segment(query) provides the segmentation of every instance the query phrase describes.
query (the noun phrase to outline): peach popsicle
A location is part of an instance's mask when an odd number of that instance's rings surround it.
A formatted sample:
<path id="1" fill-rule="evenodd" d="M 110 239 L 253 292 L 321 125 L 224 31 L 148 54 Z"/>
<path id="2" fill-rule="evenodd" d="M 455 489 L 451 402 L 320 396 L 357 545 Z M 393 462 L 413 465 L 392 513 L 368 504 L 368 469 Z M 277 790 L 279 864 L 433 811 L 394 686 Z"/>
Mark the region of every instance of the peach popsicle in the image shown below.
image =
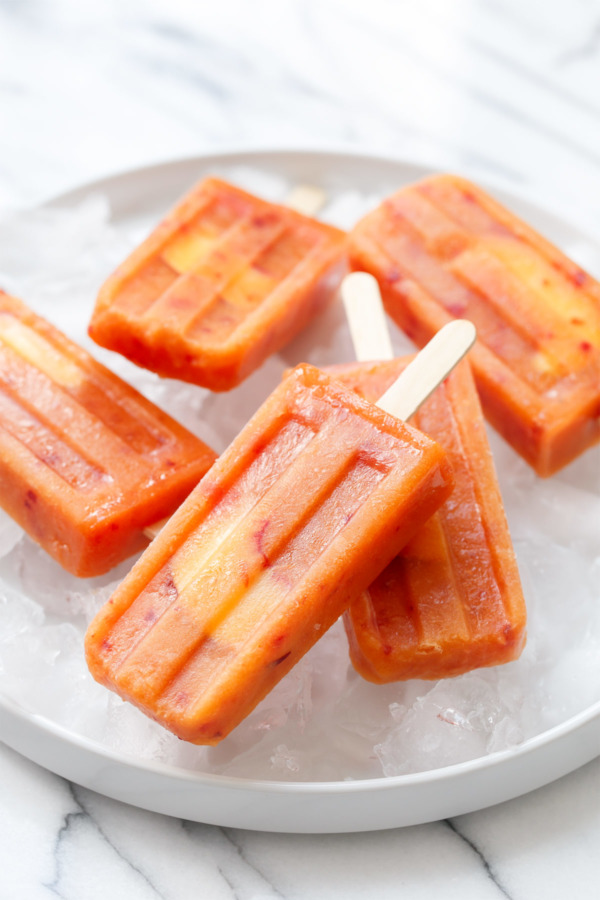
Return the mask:
<path id="1" fill-rule="evenodd" d="M 0 504 L 62 567 L 79 576 L 100 575 L 148 544 L 144 529 L 174 511 L 215 460 L 215 455 L 206 445 L 15 298 L 0 291 Z"/>
<path id="2" fill-rule="evenodd" d="M 517 566 L 485 430 L 484 422 L 468 361 L 460 363 L 410 421 L 445 448 L 456 478 L 453 493 L 344 615 L 353 666 L 365 679 L 379 683 L 414 678 L 434 679 L 460 674 L 473 668 L 502 664 L 518 657 L 525 641 L 526 611 Z M 328 367 L 327 372 L 370 401 L 381 395 L 411 358 Z"/>
<path id="3" fill-rule="evenodd" d="M 536 232 L 471 183 L 449 175 L 438 175 L 401 190 L 358 223 L 349 237 L 351 267 L 370 272 L 378 279 L 388 313 L 420 346 L 445 323 L 456 317 L 471 319 L 478 329 L 478 340 L 470 358 L 485 415 L 506 440 L 543 476 L 550 475 L 600 439 L 600 285 Z"/>
<path id="4" fill-rule="evenodd" d="M 297 334 L 324 306 L 336 290 L 345 268 L 345 233 L 284 206 L 268 203 L 216 178 L 207 178 L 194 188 L 131 256 L 118 268 L 101 289 L 88 331 L 96 342 L 161 375 L 189 381 L 217 391 L 230 390 Z"/>
<path id="5" fill-rule="evenodd" d="M 179 509 L 91 625 L 85 640 L 88 664 L 94 677 L 187 741 L 214 744 L 228 734 L 334 622 L 351 600 L 360 594 L 450 493 L 453 475 L 439 446 L 385 411 L 369 403 L 314 368 L 304 364 L 288 375 Z"/>

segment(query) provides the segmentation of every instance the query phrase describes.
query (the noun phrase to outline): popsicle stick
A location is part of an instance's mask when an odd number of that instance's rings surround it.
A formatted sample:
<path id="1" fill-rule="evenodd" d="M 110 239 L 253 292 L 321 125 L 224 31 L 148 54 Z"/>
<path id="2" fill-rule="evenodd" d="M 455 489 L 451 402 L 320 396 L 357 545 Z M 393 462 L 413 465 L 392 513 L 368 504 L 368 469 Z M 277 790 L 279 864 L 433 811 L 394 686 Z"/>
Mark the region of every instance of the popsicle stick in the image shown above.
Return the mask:
<path id="1" fill-rule="evenodd" d="M 150 525 L 143 529 L 143 534 L 151 540 L 153 540 L 157 536 L 164 526 L 168 521 L 170 517 L 166 517 Z"/>
<path id="2" fill-rule="evenodd" d="M 403 420 L 408 420 L 465 355 L 476 340 L 476 328 L 469 320 L 456 320 L 445 325 L 429 342 L 377 402 L 377 406 Z"/>
<path id="3" fill-rule="evenodd" d="M 322 189 L 312 185 L 300 184 L 292 188 L 285 201 L 285 205 L 299 213 L 307 216 L 314 217 L 321 209 L 325 205 L 326 199 L 326 194 Z"/>
<path id="4" fill-rule="evenodd" d="M 377 406 L 405 421 L 410 418 L 463 357 L 475 341 L 476 333 L 474 325 L 469 320 L 456 320 L 443 327 L 409 365 L 378 401 Z M 378 283 L 374 277 L 365 272 L 353 272 L 346 276 L 340 287 L 357 361 L 388 360 L 393 358 L 393 351 Z"/>
<path id="5" fill-rule="evenodd" d="M 341 284 L 341 293 L 356 357 L 358 362 L 393 359 L 394 355 L 385 313 L 377 281 L 373 276 L 365 272 L 355 272 L 347 276 Z"/>

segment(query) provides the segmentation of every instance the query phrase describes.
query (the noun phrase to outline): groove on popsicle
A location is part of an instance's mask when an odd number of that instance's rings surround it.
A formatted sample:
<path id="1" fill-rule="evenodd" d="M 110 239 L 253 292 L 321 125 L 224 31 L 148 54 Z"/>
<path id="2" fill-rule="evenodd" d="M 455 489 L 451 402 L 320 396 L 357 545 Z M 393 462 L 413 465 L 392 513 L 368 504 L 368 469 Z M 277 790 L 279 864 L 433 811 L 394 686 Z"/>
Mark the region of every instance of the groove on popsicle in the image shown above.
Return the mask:
<path id="1" fill-rule="evenodd" d="M 84 416 L 92 415 L 100 420 L 110 434 L 142 457 L 164 444 L 170 436 L 168 431 L 146 423 L 147 415 L 143 407 L 134 396 L 128 397 L 122 391 L 118 402 L 114 397 L 114 390 L 110 378 L 105 377 L 99 366 L 82 364 L 74 355 L 71 347 L 61 346 L 60 339 L 54 340 L 51 334 L 41 334 L 11 315 L 0 311 L 0 350 L 3 372 L 12 373 L 11 378 L 23 388 L 22 394 L 29 394 L 32 412 L 43 418 L 43 406 L 40 395 L 46 389 L 62 393 L 66 407 L 72 409 L 76 422 L 75 407 L 79 408 Z M 74 426 L 68 422 L 64 436 L 67 443 Z M 58 423 L 54 420 L 51 424 L 54 430 Z"/>
<path id="2" fill-rule="evenodd" d="M 490 351 L 509 362 L 511 368 L 530 384 L 531 388 L 539 392 L 548 389 L 548 373 L 539 371 L 531 367 L 531 359 L 539 353 L 539 344 L 533 339 L 510 327 L 505 318 L 488 304 L 485 297 L 471 288 L 440 264 L 431 260 L 424 245 L 386 222 L 385 228 L 386 234 L 377 239 L 378 248 L 387 256 L 390 271 L 400 271 L 396 285 L 410 298 L 424 298 L 428 303 L 441 307 L 452 316 L 464 317 L 473 322 L 480 338 Z"/>
<path id="3" fill-rule="evenodd" d="M 265 247 L 249 260 L 247 265 L 229 279 L 220 289 L 215 291 L 211 303 L 191 322 L 186 334 L 192 339 L 206 341 L 224 325 L 228 330 L 237 328 L 262 304 L 274 293 L 291 273 L 295 272 L 317 244 L 315 237 L 306 233 L 301 235 L 285 228 Z"/>
<path id="4" fill-rule="evenodd" d="M 144 320 L 144 328 L 156 322 L 156 331 L 169 330 L 169 315 L 177 315 L 178 335 L 203 343 L 210 343 L 212 335 L 223 326 L 230 330 L 239 326 L 293 273 L 300 273 L 303 265 L 323 238 L 306 223 L 294 222 L 293 230 L 280 210 L 258 201 L 256 206 L 234 194 L 224 198 L 212 198 L 198 208 L 193 217 L 173 232 L 156 249 L 160 256 L 141 261 L 141 265 L 128 279 L 113 302 L 115 309 Z M 153 296 L 148 296 L 148 287 L 155 279 L 159 285 Z"/>
<path id="5" fill-rule="evenodd" d="M 196 266 L 184 273 L 148 307 L 143 317 L 144 326 L 149 327 L 155 322 L 169 327 L 169 316 L 177 315 L 177 330 L 184 336 L 194 321 L 208 310 L 226 285 L 281 235 L 284 226 L 280 215 L 269 213 L 261 217 L 255 214 L 237 220 L 208 251 Z"/>
<path id="6" fill-rule="evenodd" d="M 185 667 L 207 638 L 212 639 L 220 627 L 227 628 L 228 617 L 237 615 L 236 605 L 242 600 L 243 608 L 251 604 L 253 622 L 267 616 L 272 609 L 285 602 L 281 582 L 271 585 L 271 567 L 310 520 L 314 512 L 322 504 L 337 504 L 330 498 L 342 478 L 355 470 L 358 462 L 364 467 L 371 433 L 375 431 L 374 426 L 364 422 L 358 429 L 355 421 L 346 426 L 347 412 L 334 409 L 333 415 L 312 439 L 310 459 L 304 454 L 297 455 L 277 480 L 265 491 L 249 513 L 236 523 L 235 532 L 214 548 L 214 556 L 204 561 L 202 569 L 164 614 L 119 670 L 118 681 L 121 688 L 134 691 L 141 684 L 146 695 L 160 696 Z M 385 453 L 381 453 L 382 434 L 378 430 L 379 458 L 372 461 L 370 477 L 364 480 L 372 487 L 385 475 Z M 221 596 L 215 613 L 204 612 L 197 600 L 207 591 Z M 166 634 L 178 649 L 176 657 L 158 652 Z M 330 541 L 336 534 L 336 517 L 325 521 Z M 310 484 L 310 491 L 300 497 L 294 487 L 300 484 Z M 314 546 L 314 553 L 319 556 L 324 546 L 322 541 Z M 336 452 L 332 453 L 331 433 L 336 436 Z M 343 516 L 342 528 L 354 510 Z M 396 444 L 398 439 L 388 436 L 389 444 Z M 260 575 L 261 580 L 257 588 L 252 587 Z M 174 559 L 173 578 L 177 581 Z M 314 398 L 315 410 L 321 405 Z"/>
<path id="7" fill-rule="evenodd" d="M 179 593 L 186 589 L 209 559 L 213 556 L 246 516 L 250 514 L 260 499 L 297 455 L 303 451 L 314 435 L 314 430 L 302 421 L 292 420 L 264 435 L 261 445 L 265 452 L 255 458 L 238 460 L 238 470 L 227 484 L 225 496 L 206 514 L 204 506 L 199 507 L 198 522 L 194 524 L 193 531 L 180 549 L 176 550 L 170 564 L 160 571 L 137 599 L 134 608 L 126 609 L 114 626 L 111 640 L 112 646 L 125 660 L 128 652 L 137 645 L 177 598 Z M 173 591 L 164 593 L 157 592 L 157 587 L 163 580 L 172 584 Z M 209 530 L 214 531 L 211 545 L 204 539 Z M 173 567 L 178 570 L 177 587 L 171 573 Z"/>
<path id="8" fill-rule="evenodd" d="M 385 477 L 383 471 L 355 458 L 345 469 L 343 482 L 330 490 L 330 486 L 316 498 L 319 507 L 315 514 L 314 503 L 305 512 L 300 528 L 269 555 L 269 565 L 242 596 L 241 602 L 232 607 L 228 615 L 218 623 L 208 639 L 208 647 L 205 653 L 206 639 L 195 646 L 193 651 L 161 693 L 161 702 L 168 707 L 181 693 L 192 696 L 194 684 L 201 675 L 205 686 L 200 703 L 204 703 L 211 692 L 218 691 L 219 673 L 233 655 L 240 655 L 263 643 L 268 644 L 268 628 L 285 607 L 292 593 L 297 597 L 299 582 L 309 575 L 317 553 L 321 553 L 335 538 L 364 502 L 365 496 Z M 325 545 L 317 540 L 319 529 L 326 530 L 328 539 Z M 210 658 L 208 666 L 206 656 Z"/>
<path id="9" fill-rule="evenodd" d="M 474 322 L 484 343 L 506 361 L 538 392 L 546 391 L 568 372 L 569 367 L 585 361 L 585 340 L 597 344 L 600 338 L 591 334 L 597 316 L 591 294 L 587 297 L 585 283 L 577 284 L 577 271 L 585 281 L 584 274 L 565 258 L 562 266 L 544 242 L 524 230 L 515 237 L 501 220 L 488 213 L 471 194 L 468 198 L 451 184 L 422 183 L 388 200 L 386 206 L 392 218 L 402 221 L 405 234 L 390 224 L 379 248 L 389 256 L 391 271 L 396 261 L 400 266 L 400 280 L 407 277 L 415 284 L 404 288 L 426 291 L 430 299 L 454 315 L 467 317 Z M 427 255 L 431 252 L 441 253 L 442 261 L 434 261 Z M 484 249 L 478 242 L 478 237 L 487 244 Z M 582 328 L 587 321 L 593 324 L 588 329 Z M 526 289 L 521 282 L 522 277 L 528 282 Z"/>
<path id="10" fill-rule="evenodd" d="M 480 480 L 474 471 L 481 462 L 472 460 L 455 416 L 451 414 L 451 395 L 454 384 L 444 384 L 439 394 L 434 394 L 415 416 L 415 426 L 442 442 L 455 470 L 455 484 L 453 495 L 433 517 L 439 521 L 443 533 L 446 550 L 446 563 L 456 605 L 461 605 L 467 635 L 473 638 L 491 633 L 490 622 L 497 630 L 497 623 L 503 619 L 508 623 L 507 611 L 496 580 L 491 588 L 488 579 L 486 591 L 482 591 L 481 573 L 491 571 L 497 578 L 500 574 L 494 555 L 490 538 L 485 529 L 480 501 L 477 495 L 477 486 Z M 427 605 L 429 609 L 435 617 L 435 603 Z M 450 539 L 450 535 L 461 536 L 462 540 Z M 421 598 L 427 598 L 427 593 L 422 593 Z M 424 630 L 424 638 L 429 636 Z"/>
<path id="11" fill-rule="evenodd" d="M 48 425 L 35 417 L 27 408 L 8 392 L 6 384 L 0 381 L 0 431 L 19 443 L 22 454 L 29 453 L 67 484 L 78 491 L 90 489 L 105 476 L 105 472 L 87 459 L 73 446 L 57 437 Z"/>
<path id="12" fill-rule="evenodd" d="M 501 511 L 499 491 L 485 475 L 493 465 L 470 370 L 462 365 L 445 380 L 413 417 L 415 426 L 443 444 L 455 472 L 454 493 L 417 533 L 360 598 L 347 622 L 350 635 L 355 634 L 357 658 L 366 673 L 371 665 L 377 681 L 381 672 L 378 659 L 398 678 L 439 677 L 442 658 L 446 659 L 446 674 L 452 674 L 452 666 L 462 671 L 480 663 L 484 646 L 496 664 L 513 657 L 517 644 L 523 640 L 524 612 L 518 609 L 523 600 L 507 527 L 497 520 Z M 375 401 L 407 364 L 407 358 L 361 369 L 353 365 L 340 366 L 334 376 L 355 390 L 359 383 L 363 396 Z"/>
<path id="13" fill-rule="evenodd" d="M 568 359 L 582 334 L 581 325 L 595 315 L 594 302 L 574 279 L 573 272 L 569 278 L 559 267 L 556 249 L 550 257 L 539 240 L 530 240 L 522 233 L 513 233 L 497 218 L 492 217 L 478 201 L 468 200 L 454 185 L 418 186 L 396 208 L 402 209 L 406 219 L 425 241 L 425 233 L 411 214 L 411 204 L 419 199 L 430 211 L 423 229 L 427 228 L 433 216 L 447 223 L 447 229 L 452 229 L 463 245 L 461 252 L 448 258 L 448 266 L 469 286 L 480 292 L 510 323 L 513 328 L 525 335 L 538 334 L 558 351 L 558 356 L 547 348 L 546 352 L 555 361 Z M 527 287 L 523 287 L 522 278 L 527 281 Z M 579 276 L 585 278 L 579 269 Z"/>

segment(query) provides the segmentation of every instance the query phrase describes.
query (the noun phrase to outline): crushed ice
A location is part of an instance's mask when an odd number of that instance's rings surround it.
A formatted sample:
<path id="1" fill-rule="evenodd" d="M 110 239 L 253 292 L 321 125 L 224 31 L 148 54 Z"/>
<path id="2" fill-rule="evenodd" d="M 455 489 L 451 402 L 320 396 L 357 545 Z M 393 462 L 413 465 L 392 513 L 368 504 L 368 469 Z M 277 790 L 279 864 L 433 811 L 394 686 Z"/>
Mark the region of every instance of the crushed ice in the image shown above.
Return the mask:
<path id="1" fill-rule="evenodd" d="M 497 435 L 489 432 L 529 609 L 528 644 L 520 660 L 506 665 L 438 682 L 414 681 L 377 687 L 362 680 L 349 665 L 344 630 L 338 622 L 230 736 L 214 749 L 186 745 L 93 681 L 85 666 L 81 644 L 86 625 L 128 569 L 127 563 L 103 578 L 80 580 L 61 571 L 0 509 L 0 691 L 22 705 L 120 753 L 140 759 L 155 759 L 190 770 L 282 781 L 337 780 L 400 775 L 443 767 L 515 746 L 600 701 L 600 448 L 593 450 L 552 479 L 541 480 Z M 351 359 L 351 347 L 340 308 L 335 304 L 278 356 L 273 357 L 243 385 L 225 396 L 157 377 L 90 343 L 85 331 L 98 286 L 154 222 L 137 219 L 116 227 L 111 221 L 107 198 L 95 195 L 69 208 L 50 208 L 0 218 L 0 285 L 22 298 L 217 449 L 222 450 L 277 383 L 284 369 L 304 359 L 323 364 Z M 349 190 L 334 190 L 323 214 L 328 221 L 347 227 L 380 199 Z M 288 188 L 284 178 L 243 166 L 222 175 L 274 200 L 282 200 Z M 392 326 L 396 352 L 410 352 L 411 344 Z M 585 247 L 587 266 L 600 268 L 598 255 Z"/>

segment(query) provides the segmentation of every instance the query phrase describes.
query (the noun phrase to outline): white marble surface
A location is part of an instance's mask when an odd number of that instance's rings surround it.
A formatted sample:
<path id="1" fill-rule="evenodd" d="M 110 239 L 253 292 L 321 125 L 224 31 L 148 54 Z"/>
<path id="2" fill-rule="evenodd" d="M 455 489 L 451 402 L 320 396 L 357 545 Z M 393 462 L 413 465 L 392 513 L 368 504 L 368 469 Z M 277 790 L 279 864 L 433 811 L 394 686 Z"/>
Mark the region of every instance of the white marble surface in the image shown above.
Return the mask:
<path id="1" fill-rule="evenodd" d="M 3 125 L 0 158 L 0 207 L 21 207 L 101 174 L 168 158 L 249 146 L 339 147 L 401 156 L 497 182 L 538 200 L 600 237 L 600 3 L 596 0 L 418 0 L 409 3 L 390 0 L 221 0 L 214 2 L 111 0 L 95 4 L 66 0 L 0 0 L 0 107 Z M 254 833 L 187 823 L 128 807 L 63 781 L 0 745 L 0 898 L 241 898 L 453 898 L 596 898 L 600 876 L 600 759 L 536 792 L 485 811 L 434 824 L 376 833 L 311 837 Z"/>

